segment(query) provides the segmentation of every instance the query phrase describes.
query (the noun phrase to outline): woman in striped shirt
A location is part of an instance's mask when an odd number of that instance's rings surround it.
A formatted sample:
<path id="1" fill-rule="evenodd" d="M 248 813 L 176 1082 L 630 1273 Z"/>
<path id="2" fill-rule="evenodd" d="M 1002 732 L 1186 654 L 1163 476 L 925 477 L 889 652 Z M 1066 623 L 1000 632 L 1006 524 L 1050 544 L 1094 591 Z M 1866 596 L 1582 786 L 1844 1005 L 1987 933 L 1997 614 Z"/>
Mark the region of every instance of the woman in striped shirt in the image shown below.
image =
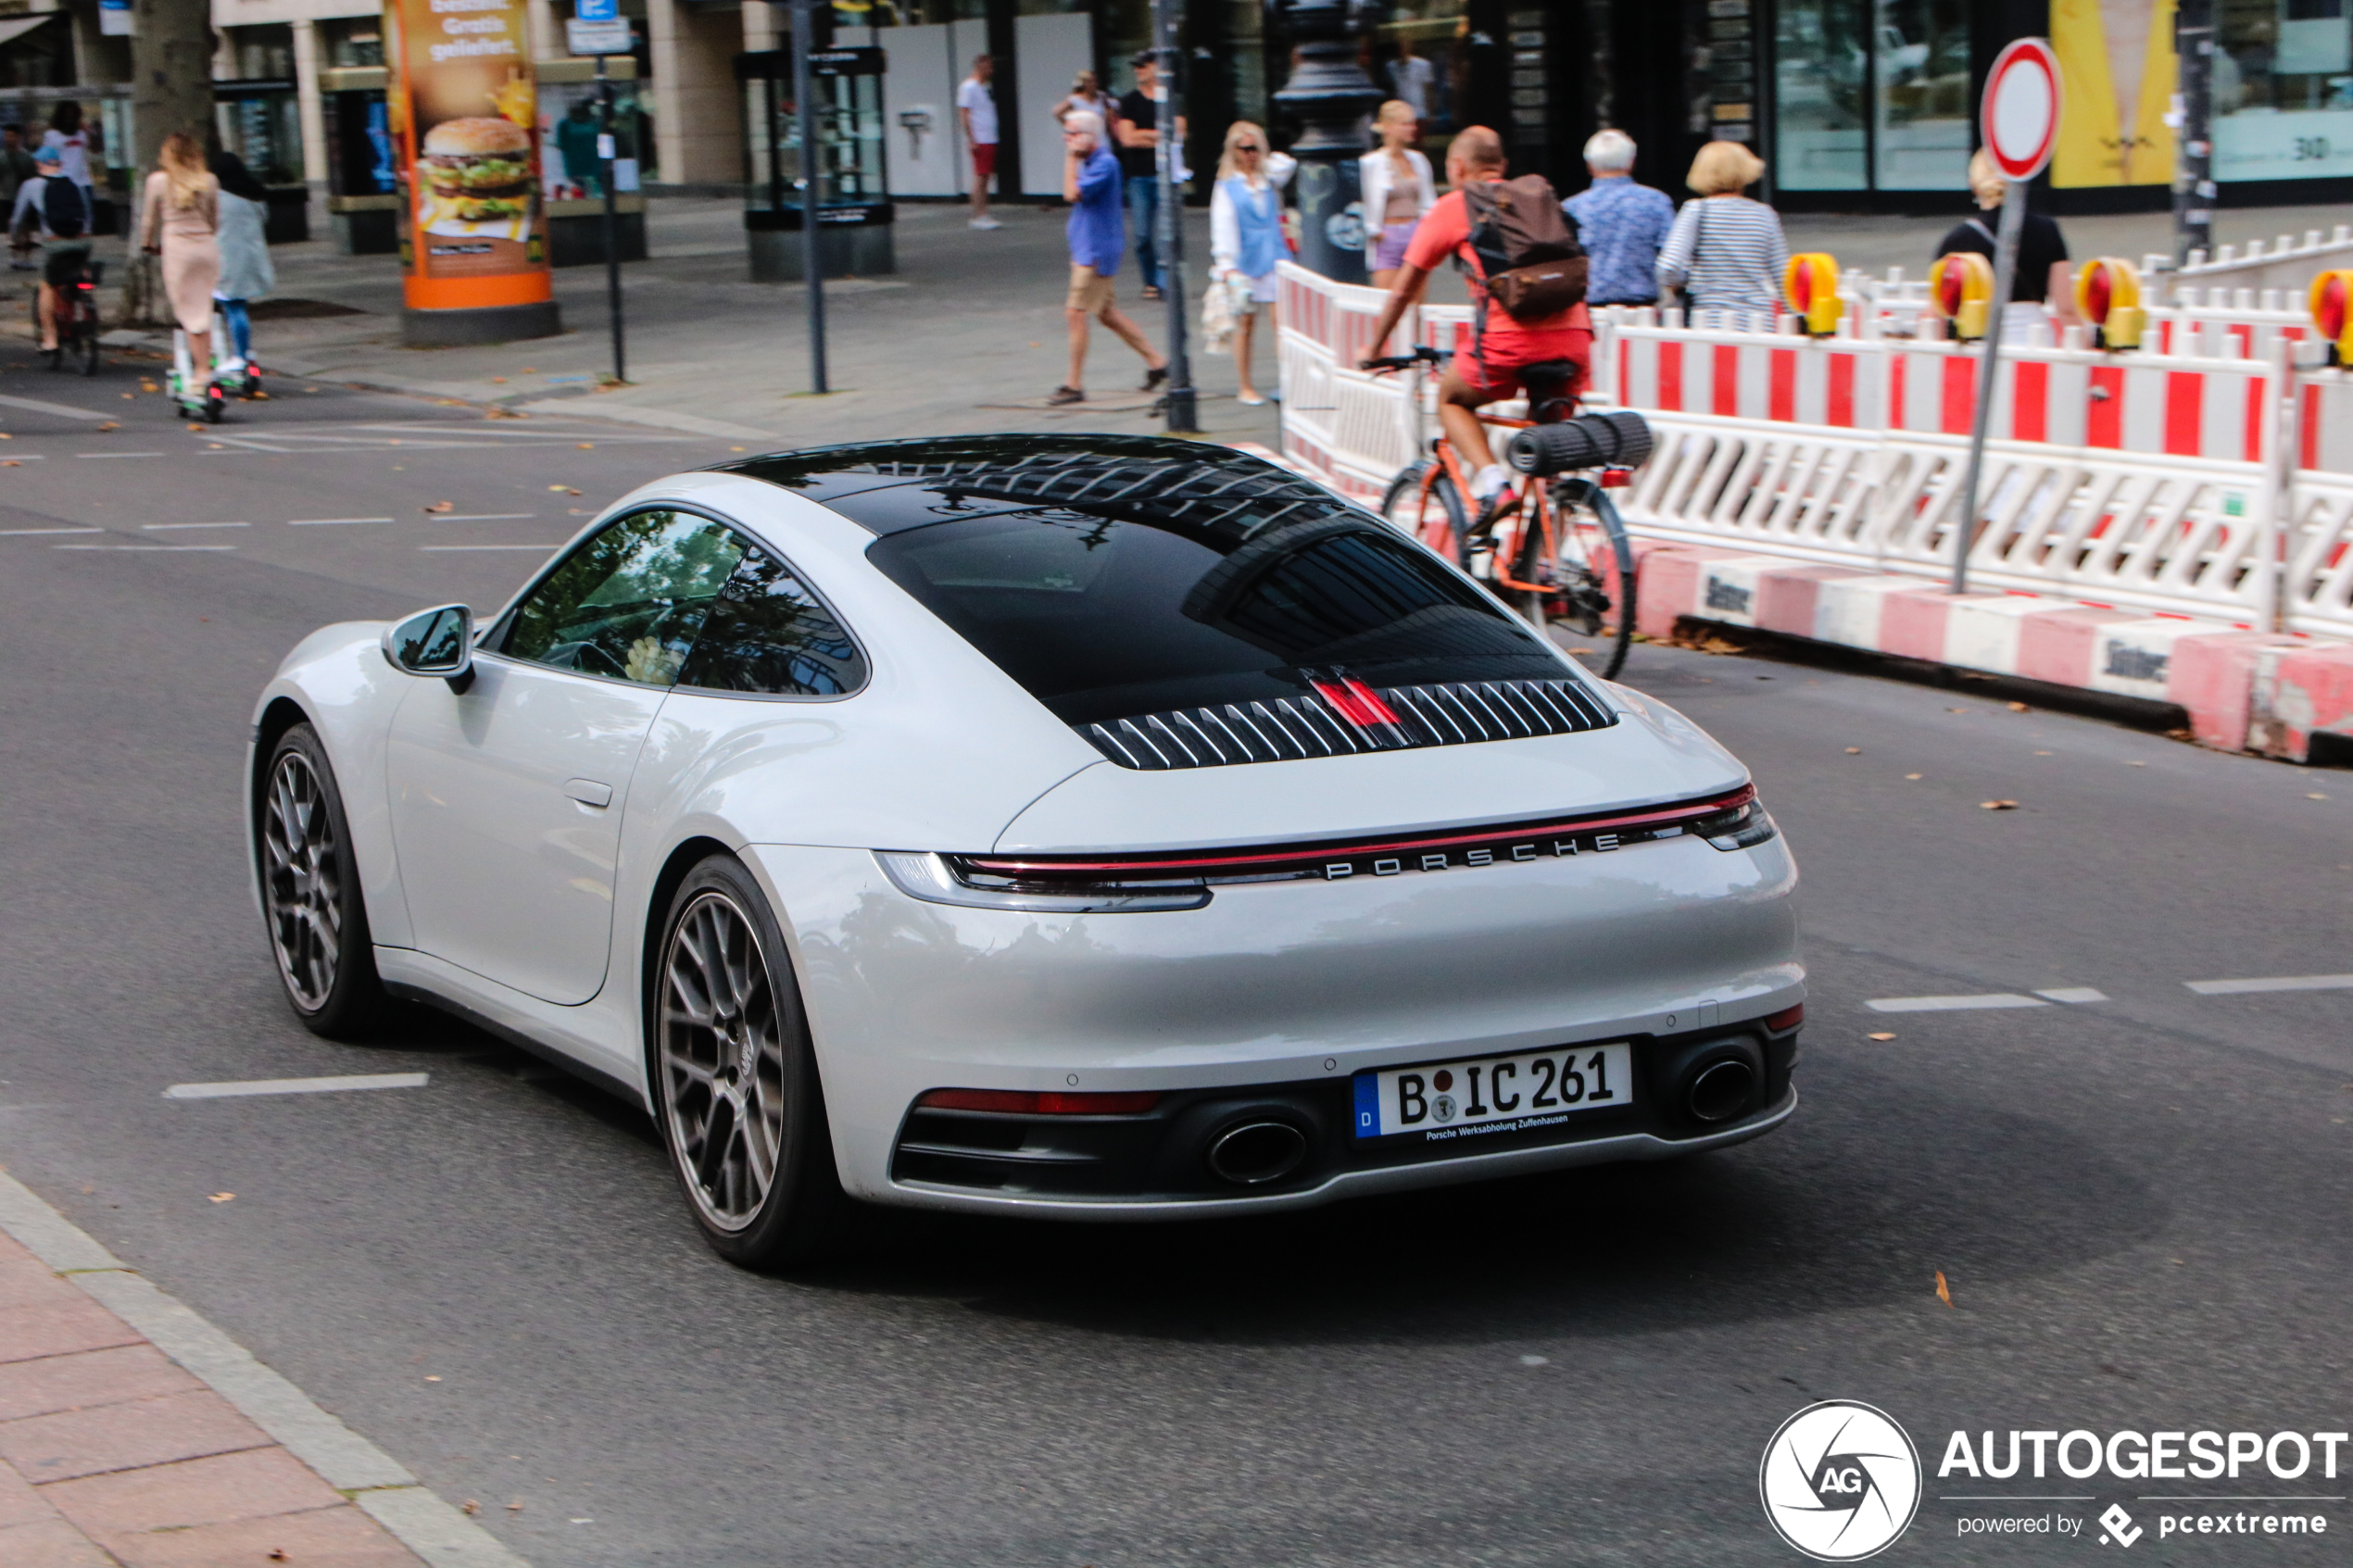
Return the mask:
<path id="1" fill-rule="evenodd" d="M 1790 252 L 1779 218 L 1772 208 L 1738 194 L 1763 175 L 1765 163 L 1740 142 L 1715 141 L 1705 144 L 1694 159 L 1686 182 L 1698 197 L 1683 205 L 1658 256 L 1655 271 L 1662 289 L 1681 288 L 1688 307 L 1764 315 L 1768 326 L 1780 300 Z"/>

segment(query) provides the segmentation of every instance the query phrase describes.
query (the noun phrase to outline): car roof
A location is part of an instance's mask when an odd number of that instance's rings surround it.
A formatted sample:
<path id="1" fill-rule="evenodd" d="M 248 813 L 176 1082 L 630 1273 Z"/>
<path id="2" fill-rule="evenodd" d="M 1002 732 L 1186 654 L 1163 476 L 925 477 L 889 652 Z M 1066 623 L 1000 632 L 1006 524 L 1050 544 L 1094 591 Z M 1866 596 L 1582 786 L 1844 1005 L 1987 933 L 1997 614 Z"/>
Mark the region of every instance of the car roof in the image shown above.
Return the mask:
<path id="1" fill-rule="evenodd" d="M 912 439 L 803 449 L 731 461 L 713 468 L 775 484 L 817 502 L 878 536 L 989 513 L 1048 510 L 1145 522 L 1211 533 L 1237 545 L 1271 528 L 1342 520 L 1375 524 L 1374 516 L 1308 479 L 1232 448 L 1164 437 L 1090 433 L 1067 435 L 1006 434 Z M 1009 508 L 975 507 L 985 501 L 1013 503 Z"/>

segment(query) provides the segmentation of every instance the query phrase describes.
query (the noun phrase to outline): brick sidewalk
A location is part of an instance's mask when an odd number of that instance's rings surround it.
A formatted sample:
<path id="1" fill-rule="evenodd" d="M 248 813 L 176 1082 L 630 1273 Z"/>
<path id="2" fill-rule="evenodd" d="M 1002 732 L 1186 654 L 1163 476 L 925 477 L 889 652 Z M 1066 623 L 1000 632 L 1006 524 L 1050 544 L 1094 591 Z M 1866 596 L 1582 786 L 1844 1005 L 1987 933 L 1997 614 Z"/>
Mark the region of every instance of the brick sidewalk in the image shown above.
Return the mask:
<path id="1" fill-rule="evenodd" d="M 222 1398 L 161 1353 L 145 1336 L 6 1236 L 0 1236 L 0 1563 L 14 1568 L 219 1568 L 283 1562 L 337 1568 L 420 1568 L 420 1560 Z"/>

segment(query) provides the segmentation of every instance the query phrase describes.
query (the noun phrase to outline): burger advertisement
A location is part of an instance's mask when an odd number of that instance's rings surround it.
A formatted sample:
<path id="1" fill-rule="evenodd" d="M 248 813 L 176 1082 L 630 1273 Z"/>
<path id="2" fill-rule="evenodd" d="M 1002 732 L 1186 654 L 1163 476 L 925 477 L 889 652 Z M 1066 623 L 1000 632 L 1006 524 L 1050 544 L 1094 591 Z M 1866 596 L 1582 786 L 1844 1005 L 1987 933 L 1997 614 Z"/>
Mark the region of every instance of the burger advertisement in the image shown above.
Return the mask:
<path id="1" fill-rule="evenodd" d="M 524 0 L 388 0 L 385 14 L 388 57 L 397 64 L 387 95 L 392 131 L 400 151 L 408 217 L 402 246 L 409 306 L 418 310 L 523 305 L 551 298 L 537 200 L 536 101 Z"/>

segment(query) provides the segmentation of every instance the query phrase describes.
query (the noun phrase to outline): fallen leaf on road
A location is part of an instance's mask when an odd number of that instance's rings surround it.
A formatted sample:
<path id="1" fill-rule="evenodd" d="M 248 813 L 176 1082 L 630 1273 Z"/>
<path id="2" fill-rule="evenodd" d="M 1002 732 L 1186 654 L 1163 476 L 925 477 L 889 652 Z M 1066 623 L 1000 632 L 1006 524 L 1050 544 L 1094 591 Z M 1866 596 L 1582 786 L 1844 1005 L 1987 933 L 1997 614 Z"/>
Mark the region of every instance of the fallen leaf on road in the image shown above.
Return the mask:
<path id="1" fill-rule="evenodd" d="M 1863 749 L 1858 746 L 1850 746 L 1845 748 L 1845 754 L 1850 755 L 1860 755 Z"/>
<path id="2" fill-rule="evenodd" d="M 1949 713 L 1965 714 L 1971 710 L 1964 707 L 1950 707 L 1945 710 Z"/>
<path id="3" fill-rule="evenodd" d="M 485 411 L 485 418 L 492 420 L 519 420 L 527 419 L 527 415 L 500 408 L 493 407 Z"/>
<path id="4" fill-rule="evenodd" d="M 161 390 L 158 384 L 151 381 L 142 380 L 140 390 L 144 392 L 152 393 L 159 392 Z"/>
<path id="5" fill-rule="evenodd" d="M 186 425 L 187 430 L 193 433 L 202 433 L 206 428 L 202 423 L 191 422 Z"/>
<path id="6" fill-rule="evenodd" d="M 1868 1035 L 1867 1038 L 1875 1041 L 1886 1041 L 1897 1038 L 1894 1032 L 1875 1032 Z"/>
<path id="7" fill-rule="evenodd" d="M 5 459 L 0 461 L 0 466 L 8 467 L 21 467 L 21 461 L 15 459 Z"/>
<path id="8" fill-rule="evenodd" d="M 2319 793 L 2308 793 L 2305 798 L 2315 800 L 2324 800 L 2329 797 L 2324 794 Z"/>
<path id="9" fill-rule="evenodd" d="M 530 374 L 536 373 L 535 369 L 532 367 L 522 367 L 522 373 Z"/>
<path id="10" fill-rule="evenodd" d="M 476 1515 L 480 1512 L 481 1505 L 477 1499 L 464 1499 L 460 1506 L 461 1512 L 469 1516 Z"/>
<path id="11" fill-rule="evenodd" d="M 0 440 L 8 440 L 13 438 L 12 434 L 6 433 L 0 433 Z"/>
<path id="12" fill-rule="evenodd" d="M 1939 1298 L 1949 1308 L 1954 1306 L 1945 1276 L 1938 1270 L 1935 1273 L 1936 1293 Z"/>
<path id="13" fill-rule="evenodd" d="M 209 1196 L 209 1201 L 217 1204 L 223 1203 L 233 1200 L 236 1195 L 231 1192 L 220 1192 Z"/>
<path id="14" fill-rule="evenodd" d="M 577 449 L 586 450 L 593 449 L 593 443 L 586 442 L 577 443 Z"/>
<path id="15" fill-rule="evenodd" d="M 449 398 L 442 398 L 434 400 L 439 406 L 460 407 L 464 406 L 463 400 Z"/>
<path id="16" fill-rule="evenodd" d="M 510 1502 L 507 1506 L 508 1512 L 521 1512 L 524 1506 L 523 1502 L 519 1499 Z"/>
<path id="17" fill-rule="evenodd" d="M 425 1376 L 424 1381 L 428 1383 L 437 1383 L 442 1381 L 442 1376 L 435 1374 Z"/>
<path id="18" fill-rule="evenodd" d="M 122 400 L 134 400 L 134 395 L 131 393 L 124 393 L 120 395 Z"/>
<path id="19" fill-rule="evenodd" d="M 106 421 L 97 427 L 99 432 L 110 432 L 120 428 L 118 421 Z"/>
<path id="20" fill-rule="evenodd" d="M 735 445 L 730 447 L 731 452 L 745 452 L 747 448 L 740 445 Z"/>
<path id="21" fill-rule="evenodd" d="M 502 384 L 506 383 L 508 378 L 501 376 L 495 376 L 490 378 L 491 383 L 497 384 Z"/>
<path id="22" fill-rule="evenodd" d="M 2131 760 L 2127 765 L 2134 767 L 2146 767 L 2145 761 L 2138 760 Z"/>
<path id="23" fill-rule="evenodd" d="M 1918 772 L 1904 775 L 1907 781 L 1919 781 L 1925 776 Z"/>
<path id="24" fill-rule="evenodd" d="M 549 491 L 555 493 L 565 493 L 569 487 L 560 483 L 554 483 L 547 486 Z"/>
<path id="25" fill-rule="evenodd" d="M 2024 713 L 2031 710 L 2028 704 L 2021 701 L 2011 701 L 2007 706 L 2012 711 Z"/>
<path id="26" fill-rule="evenodd" d="M 274 1548 L 267 1555 L 267 1560 L 274 1562 L 280 1562 L 290 1561 L 287 1552 L 282 1548 Z"/>
<path id="27" fill-rule="evenodd" d="M 1996 799 L 1981 802 L 1981 809 L 1992 810 L 2007 810 L 2019 809 L 2019 802 L 2012 799 Z"/>
<path id="28" fill-rule="evenodd" d="M 270 400 L 271 395 L 265 391 L 256 390 L 247 395 L 253 400 Z"/>
<path id="29" fill-rule="evenodd" d="M 421 509 L 425 513 L 434 514 L 448 513 L 454 509 L 454 502 L 444 500 L 424 507 Z"/>

